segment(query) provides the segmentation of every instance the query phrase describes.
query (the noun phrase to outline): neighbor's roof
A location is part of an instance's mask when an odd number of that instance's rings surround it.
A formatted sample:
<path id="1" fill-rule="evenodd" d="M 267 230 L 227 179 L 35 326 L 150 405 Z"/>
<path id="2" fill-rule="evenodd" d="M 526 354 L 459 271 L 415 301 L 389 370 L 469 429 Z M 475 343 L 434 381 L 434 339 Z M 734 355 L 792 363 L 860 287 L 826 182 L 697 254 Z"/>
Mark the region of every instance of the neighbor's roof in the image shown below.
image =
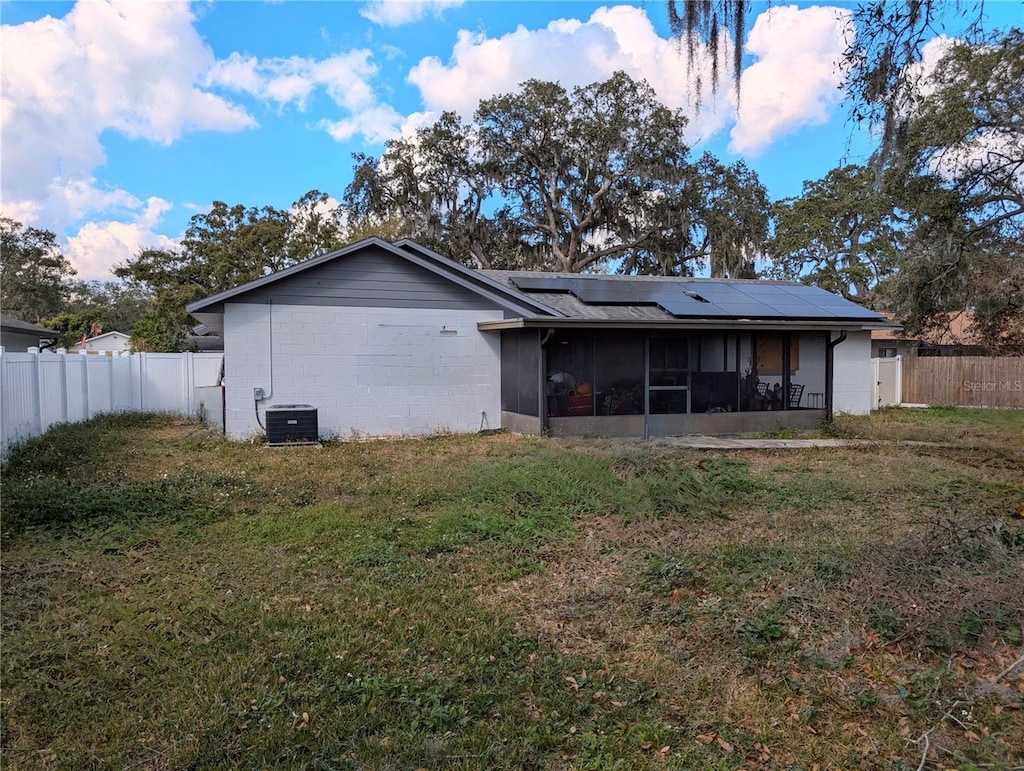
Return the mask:
<path id="1" fill-rule="evenodd" d="M 119 336 L 126 339 L 130 339 L 131 335 L 118 331 L 110 331 L 86 339 L 87 343 L 106 338 Z"/>
<path id="2" fill-rule="evenodd" d="M 974 327 L 974 312 L 970 310 L 948 313 L 940 326 L 926 331 L 919 336 L 913 336 L 899 329 L 874 330 L 871 336 L 872 340 L 899 340 L 919 341 L 935 346 L 976 346 L 982 344 Z"/>
<path id="3" fill-rule="evenodd" d="M 54 336 L 59 335 L 59 332 L 6 315 L 0 315 L 0 327 L 3 331 L 16 334 L 35 334 L 49 336 Z"/>

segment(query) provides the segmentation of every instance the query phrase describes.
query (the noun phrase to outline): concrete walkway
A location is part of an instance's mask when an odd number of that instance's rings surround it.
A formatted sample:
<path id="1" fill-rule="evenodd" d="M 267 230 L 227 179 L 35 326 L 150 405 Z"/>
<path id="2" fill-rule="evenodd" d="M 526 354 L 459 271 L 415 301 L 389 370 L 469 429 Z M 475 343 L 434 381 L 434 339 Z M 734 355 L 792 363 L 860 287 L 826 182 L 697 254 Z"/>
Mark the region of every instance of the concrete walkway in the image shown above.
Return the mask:
<path id="1" fill-rule="evenodd" d="M 691 449 L 759 449 L 837 447 L 878 444 L 875 440 L 855 439 L 767 439 L 719 437 L 699 435 L 676 437 L 664 437 L 648 440 L 648 444 L 656 446 Z"/>

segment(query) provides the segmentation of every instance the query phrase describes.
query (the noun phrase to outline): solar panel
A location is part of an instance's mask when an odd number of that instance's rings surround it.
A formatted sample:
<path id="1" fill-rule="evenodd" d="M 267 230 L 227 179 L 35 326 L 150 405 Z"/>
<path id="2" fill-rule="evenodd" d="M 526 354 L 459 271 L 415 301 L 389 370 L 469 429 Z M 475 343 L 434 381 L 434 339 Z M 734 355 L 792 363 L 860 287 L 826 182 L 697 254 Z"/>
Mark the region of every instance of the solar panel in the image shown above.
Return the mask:
<path id="1" fill-rule="evenodd" d="M 715 304 L 701 301 L 680 291 L 664 287 L 649 290 L 647 295 L 649 299 L 674 316 L 697 317 L 726 316 L 729 314 Z"/>
<path id="2" fill-rule="evenodd" d="M 680 285 L 701 293 L 708 292 L 714 293 L 717 292 L 734 293 L 738 291 L 739 284 L 729 283 L 725 280 L 705 279 L 680 279 Z"/>
<path id="3" fill-rule="evenodd" d="M 806 318 L 832 314 L 822 314 L 821 309 L 801 297 L 787 291 L 787 285 L 743 283 L 735 286 L 739 298 L 731 302 L 720 300 L 720 304 L 737 314 L 745 317 L 768 318 Z"/>
<path id="4" fill-rule="evenodd" d="M 622 280 L 614 281 L 603 281 L 591 279 L 580 279 L 572 291 L 584 302 L 590 304 L 637 304 L 643 302 L 642 296 L 635 291 L 633 287 L 634 282 Z"/>
<path id="5" fill-rule="evenodd" d="M 789 294 L 800 298 L 815 307 L 819 313 L 841 318 L 881 319 L 878 313 L 818 287 L 808 286 L 790 286 L 785 288 Z"/>
<path id="6" fill-rule="evenodd" d="M 714 301 L 718 299 L 723 299 L 743 297 L 742 293 L 736 288 L 720 285 L 714 285 L 692 283 L 683 285 L 688 289 L 693 291 L 710 301 Z"/>
<path id="7" fill-rule="evenodd" d="M 509 279 L 516 287 L 523 291 L 560 292 L 572 292 L 576 279 L 557 276 L 514 276 Z"/>
<path id="8" fill-rule="evenodd" d="M 749 283 L 736 286 L 737 291 L 749 297 L 753 297 L 759 299 L 769 300 L 782 294 L 785 294 L 784 288 L 778 285 Z"/>
<path id="9" fill-rule="evenodd" d="M 511 276 L 510 281 L 522 291 L 571 293 L 584 303 L 591 305 L 657 305 L 673 316 L 695 318 L 704 317 L 766 319 L 882 319 L 877 313 L 817 287 L 799 284 L 749 282 L 733 283 L 726 280 L 663 280 L 575 276 L 535 275 Z"/>
<path id="10" fill-rule="evenodd" d="M 716 305 L 720 308 L 728 315 L 740 318 L 768 318 L 776 316 L 777 312 L 769 306 L 751 299 L 746 300 L 724 301 L 717 302 Z"/>
<path id="11" fill-rule="evenodd" d="M 784 299 L 772 299 L 766 303 L 773 315 L 785 318 L 805 318 L 819 316 L 832 316 L 832 313 L 824 310 L 813 304 L 801 301 L 788 301 Z"/>
<path id="12" fill-rule="evenodd" d="M 885 319 L 875 312 L 851 302 L 842 307 L 832 306 L 821 308 L 820 313 L 829 313 L 838 318 L 864 319 L 884 321 Z"/>

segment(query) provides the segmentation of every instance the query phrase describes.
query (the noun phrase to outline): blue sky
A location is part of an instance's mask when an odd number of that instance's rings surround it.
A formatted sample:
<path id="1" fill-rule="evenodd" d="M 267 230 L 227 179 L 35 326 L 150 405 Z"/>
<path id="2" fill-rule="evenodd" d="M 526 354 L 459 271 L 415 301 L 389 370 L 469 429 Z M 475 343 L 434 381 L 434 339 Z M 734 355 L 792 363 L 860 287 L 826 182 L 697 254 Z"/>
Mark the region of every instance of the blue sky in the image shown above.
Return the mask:
<path id="1" fill-rule="evenodd" d="M 511 91 L 527 77 L 561 81 L 567 87 L 606 78 L 617 68 L 649 81 L 666 104 L 693 112 L 694 96 L 679 47 L 671 40 L 662 0 L 633 3 L 423 0 L 396 2 L 139 2 L 46 3 L 2 1 L 2 214 L 56 232 L 83 279 L 111 279 L 110 268 L 146 247 L 173 247 L 193 214 L 207 210 L 212 201 L 284 208 L 314 187 L 339 199 L 351 177 L 353 152 L 381 153 L 385 139 L 416 129 L 447 108 L 469 115 L 481 98 Z M 702 112 L 693 115 L 687 137 L 695 155 L 708 149 L 728 163 L 742 158 L 759 173 L 773 199 L 798 195 L 804 180 L 820 178 L 837 164 L 864 161 L 871 149 L 870 137 L 847 124 L 836 64 L 845 44 L 851 5 L 773 4 L 755 3 L 744 60 L 742 99 L 738 112 L 732 88 L 704 94 Z M 1020 0 L 989 1 L 986 6 L 993 28 L 1022 24 L 1024 14 Z"/>

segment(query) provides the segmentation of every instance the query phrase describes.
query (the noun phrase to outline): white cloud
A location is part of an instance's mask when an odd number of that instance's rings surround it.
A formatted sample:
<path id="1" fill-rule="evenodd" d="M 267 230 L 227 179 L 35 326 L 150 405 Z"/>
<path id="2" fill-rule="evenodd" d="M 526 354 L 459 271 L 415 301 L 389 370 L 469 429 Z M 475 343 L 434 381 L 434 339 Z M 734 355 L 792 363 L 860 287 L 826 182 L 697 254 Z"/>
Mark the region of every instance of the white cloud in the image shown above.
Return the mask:
<path id="1" fill-rule="evenodd" d="M 910 64 L 907 68 L 906 73 L 909 86 L 907 96 L 913 101 L 931 96 L 937 90 L 933 77 L 936 68 L 943 57 L 962 41 L 958 39 L 941 35 L 927 42 L 922 48 L 920 61 Z M 904 105 L 904 116 L 909 108 Z"/>
<path id="2" fill-rule="evenodd" d="M 540 30 L 529 30 L 522 26 L 498 39 L 462 29 L 447 64 L 436 57 L 425 58 L 410 70 L 409 81 L 420 89 L 425 107 L 436 114 L 449 108 L 469 117 L 481 99 L 500 93 L 516 92 L 520 83 L 531 78 L 559 81 L 566 89 L 606 79 L 619 69 L 638 79 L 647 79 L 665 105 L 685 110 L 692 120 L 686 135 L 692 141 L 708 136 L 724 126 L 733 116 L 734 95 L 726 82 L 717 95 L 711 93 L 711 62 L 705 49 L 698 50 L 693 74 L 689 71 L 685 52 L 676 40 L 660 37 L 643 9 L 629 6 L 597 9 L 587 21 L 564 19 L 553 21 Z M 727 61 L 732 40 L 723 34 Z M 701 78 L 700 99 L 695 89 L 696 74 Z M 699 100 L 703 108 L 698 112 L 695 108 Z"/>
<path id="3" fill-rule="evenodd" d="M 363 7 L 360 12 L 362 16 L 379 25 L 394 27 L 418 21 L 428 15 L 440 16 L 446 9 L 463 5 L 463 0 L 372 0 Z"/>
<path id="4" fill-rule="evenodd" d="M 993 176 L 1002 176 L 1005 184 L 1024 191 L 1024 170 L 1017 161 L 1024 156 L 1024 135 L 993 126 L 972 131 L 964 140 L 935 151 L 928 160 L 930 170 L 947 180 L 954 180 L 983 167 Z M 910 65 L 907 74 L 911 89 L 903 111 L 905 115 L 920 108 L 920 102 L 933 96 L 939 86 L 934 77 L 935 71 L 942 59 L 957 46 L 965 43 L 959 39 L 940 36 L 927 42 L 923 48 L 920 62 Z"/>
<path id="5" fill-rule="evenodd" d="M 82 226 L 75 235 L 70 237 L 63 250 L 77 270 L 79 280 L 111 280 L 114 266 L 138 255 L 145 248 L 174 249 L 179 241 L 156 232 L 163 216 L 173 205 L 159 197 L 151 197 L 144 203 L 137 201 L 137 208 L 141 209 L 127 222 L 110 220 L 89 222 Z"/>
<path id="6" fill-rule="evenodd" d="M 267 59 L 242 56 L 236 53 L 214 65 L 207 76 L 206 83 L 247 93 L 262 100 L 275 103 L 282 108 L 293 103 L 299 111 L 306 110 L 307 100 L 316 88 L 323 88 L 335 104 L 351 114 L 339 120 L 324 119 L 315 124 L 341 143 L 359 135 L 369 143 L 378 143 L 395 135 L 402 118 L 391 106 L 378 103 L 370 79 L 378 73 L 371 61 L 371 51 L 355 50 L 322 60 L 298 57 Z"/>
<path id="7" fill-rule="evenodd" d="M 4 209 L 30 210 L 45 217 L 50 191 L 66 189 L 69 183 L 84 183 L 106 159 L 100 133 L 112 129 L 127 136 L 169 145 L 189 129 L 235 131 L 254 126 L 256 121 L 238 106 L 195 86 L 215 58 L 193 27 L 194 18 L 187 3 L 98 2 L 78 2 L 63 19 L 48 17 L 19 25 L 4 25 L 2 61 L 3 121 L 2 195 Z"/>
<path id="8" fill-rule="evenodd" d="M 737 124 L 732 128 L 730 150 L 756 156 L 778 138 L 802 126 L 826 124 L 842 96 L 840 89 L 843 78 L 841 59 L 852 31 L 851 10 L 842 8 L 812 6 L 801 10 L 795 6 L 775 6 L 759 16 L 748 37 L 746 50 L 758 60 L 743 72 L 741 81 L 742 97 Z"/>
<path id="9" fill-rule="evenodd" d="M 402 116 L 388 105 L 378 105 L 353 115 L 352 117 L 336 121 L 322 120 L 316 125 L 324 130 L 334 139 L 339 142 L 347 142 L 358 134 L 369 143 L 380 144 L 396 136 L 397 128 L 403 120 Z"/>

